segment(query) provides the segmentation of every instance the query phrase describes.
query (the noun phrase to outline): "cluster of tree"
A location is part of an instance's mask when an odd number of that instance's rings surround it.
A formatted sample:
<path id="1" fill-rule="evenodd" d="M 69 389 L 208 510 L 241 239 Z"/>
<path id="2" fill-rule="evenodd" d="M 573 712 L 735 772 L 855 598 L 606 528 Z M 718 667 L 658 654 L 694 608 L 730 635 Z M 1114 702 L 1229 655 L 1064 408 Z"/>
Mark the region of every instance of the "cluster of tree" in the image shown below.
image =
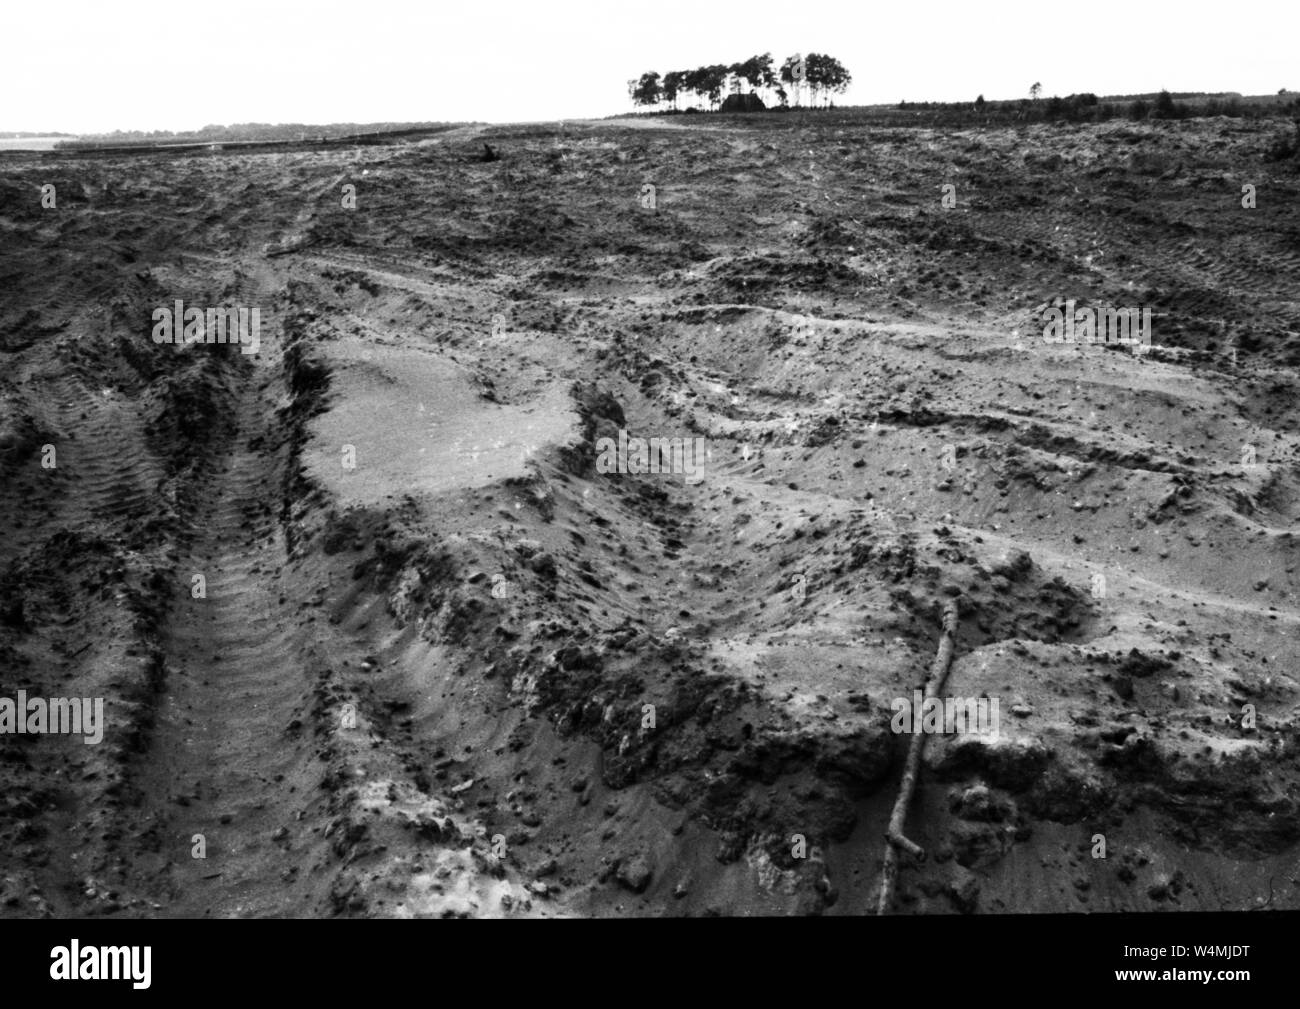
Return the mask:
<path id="1" fill-rule="evenodd" d="M 722 102 L 724 93 L 740 94 L 753 93 L 764 99 L 766 104 L 799 105 L 805 88 L 812 105 L 829 103 L 831 95 L 845 92 L 851 81 L 851 75 L 838 60 L 828 55 L 811 53 L 804 57 L 797 53 L 789 57 L 776 69 L 770 51 L 730 65 L 722 64 L 703 66 L 693 70 L 673 71 L 663 74 L 648 72 L 628 82 L 628 94 L 636 106 L 656 108 L 664 104 L 677 111 L 680 102 L 694 96 L 696 103 L 707 102 L 710 108 L 715 108 Z"/>

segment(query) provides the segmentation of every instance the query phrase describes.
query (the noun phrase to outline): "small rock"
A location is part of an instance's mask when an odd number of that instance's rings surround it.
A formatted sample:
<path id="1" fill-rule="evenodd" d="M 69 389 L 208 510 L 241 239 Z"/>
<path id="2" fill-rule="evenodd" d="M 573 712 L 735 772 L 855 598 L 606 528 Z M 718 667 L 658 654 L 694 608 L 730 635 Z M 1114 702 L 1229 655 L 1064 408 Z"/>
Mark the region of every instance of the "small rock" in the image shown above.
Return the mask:
<path id="1" fill-rule="evenodd" d="M 644 892 L 648 886 L 652 876 L 652 871 L 644 857 L 637 855 L 622 861 L 617 871 L 616 878 L 619 883 L 627 889 L 638 894 Z"/>
<path id="2" fill-rule="evenodd" d="M 980 883 L 974 873 L 964 872 L 950 884 L 947 890 L 947 896 L 958 911 L 964 914 L 970 914 L 976 910 L 980 893 Z"/>
<path id="3" fill-rule="evenodd" d="M 533 874 L 536 878 L 540 879 L 548 877 L 554 874 L 558 871 L 558 864 L 555 858 L 548 858 L 538 865 Z"/>

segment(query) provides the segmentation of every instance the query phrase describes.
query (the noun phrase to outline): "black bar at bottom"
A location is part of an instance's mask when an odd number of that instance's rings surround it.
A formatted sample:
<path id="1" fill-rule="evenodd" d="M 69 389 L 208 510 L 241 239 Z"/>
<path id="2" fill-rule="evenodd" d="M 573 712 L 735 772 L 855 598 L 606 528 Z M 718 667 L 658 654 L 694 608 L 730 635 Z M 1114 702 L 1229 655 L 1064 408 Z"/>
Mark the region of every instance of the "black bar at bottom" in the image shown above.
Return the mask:
<path id="1" fill-rule="evenodd" d="M 737 919 L 577 920 L 527 924 L 373 920 L 11 920 L 0 922 L 0 976 L 9 999 L 26 994 L 129 998 L 279 994 L 337 998 L 414 990 L 447 995 L 464 987 L 486 999 L 519 991 L 585 1000 L 640 989 L 648 996 L 716 989 L 730 999 L 752 990 L 769 1000 L 784 990 L 797 999 L 819 998 L 844 987 L 866 994 L 918 985 L 931 996 L 1000 991 L 1030 998 L 1055 994 L 1210 992 L 1215 998 L 1287 991 L 1300 912 L 1279 912 L 1037 916 Z"/>

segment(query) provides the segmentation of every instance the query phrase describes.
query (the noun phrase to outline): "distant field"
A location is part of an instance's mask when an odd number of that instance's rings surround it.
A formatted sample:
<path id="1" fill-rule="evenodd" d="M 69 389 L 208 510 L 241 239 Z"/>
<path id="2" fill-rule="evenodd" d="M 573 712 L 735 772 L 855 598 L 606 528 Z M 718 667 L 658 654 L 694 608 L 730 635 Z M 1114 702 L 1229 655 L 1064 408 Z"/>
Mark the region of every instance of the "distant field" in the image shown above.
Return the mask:
<path id="1" fill-rule="evenodd" d="M 76 138 L 63 138 L 66 142 L 61 149 L 85 152 L 109 150 L 137 151 L 208 147 L 212 145 L 248 148 L 270 144 L 279 145 L 349 142 L 379 143 L 402 138 L 430 135 L 450 129 L 454 124 L 438 123 L 417 124 L 335 124 L 305 127 L 299 124 L 239 127 L 179 134 L 151 135 L 136 134 L 91 136 Z"/>
<path id="2" fill-rule="evenodd" d="M 51 150 L 57 142 L 70 139 L 66 136 L 43 136 L 41 137 L 0 138 L 0 150 L 8 151 L 17 150 Z"/>

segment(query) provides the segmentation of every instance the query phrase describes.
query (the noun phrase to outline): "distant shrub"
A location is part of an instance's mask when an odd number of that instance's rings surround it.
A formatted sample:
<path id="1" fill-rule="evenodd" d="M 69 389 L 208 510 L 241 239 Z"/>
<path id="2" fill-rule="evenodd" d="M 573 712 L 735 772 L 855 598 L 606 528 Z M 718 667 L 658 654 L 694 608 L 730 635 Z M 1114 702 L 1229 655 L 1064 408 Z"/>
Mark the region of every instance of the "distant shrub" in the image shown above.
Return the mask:
<path id="1" fill-rule="evenodd" d="M 1143 120 L 1149 117 L 1150 111 L 1150 106 L 1144 99 L 1137 99 L 1128 106 L 1128 115 L 1131 120 Z"/>
<path id="2" fill-rule="evenodd" d="M 1198 109 L 1198 114 L 1209 117 L 1222 116 L 1240 118 L 1245 114 L 1241 102 L 1235 98 L 1226 100 L 1210 98 Z"/>
<path id="3" fill-rule="evenodd" d="M 1181 111 L 1168 91 L 1163 89 L 1158 96 L 1155 104 L 1154 117 L 1163 120 L 1180 118 Z"/>
<path id="4" fill-rule="evenodd" d="M 1289 132 L 1284 132 L 1276 137 L 1268 153 L 1268 157 L 1273 160 L 1286 160 L 1300 157 L 1300 118 L 1294 122 L 1294 129 Z"/>
<path id="5" fill-rule="evenodd" d="M 1101 118 L 1097 95 L 1090 93 L 1073 94 L 1063 99 L 1054 95 L 1047 103 L 1044 113 L 1046 119 L 1075 121 Z"/>

